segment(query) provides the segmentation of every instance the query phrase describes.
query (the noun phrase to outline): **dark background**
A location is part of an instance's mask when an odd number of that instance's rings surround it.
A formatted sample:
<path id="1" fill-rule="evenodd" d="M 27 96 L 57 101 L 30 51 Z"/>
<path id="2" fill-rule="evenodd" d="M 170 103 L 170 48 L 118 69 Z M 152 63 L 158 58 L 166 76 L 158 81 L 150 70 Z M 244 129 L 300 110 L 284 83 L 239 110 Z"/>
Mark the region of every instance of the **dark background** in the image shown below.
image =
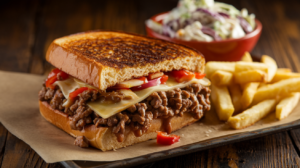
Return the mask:
<path id="1" fill-rule="evenodd" d="M 12 1 L 0 1 L 0 70 L 28 73 L 43 75 L 51 69 L 51 65 L 45 62 L 44 56 L 49 44 L 56 38 L 79 32 L 96 29 L 119 30 L 146 35 L 144 24 L 145 20 L 158 13 L 170 10 L 177 5 L 177 0 L 110 0 L 80 1 L 48 0 L 42 1 L 34 0 L 30 1 L 14 0 Z M 300 161 L 299 156 L 300 138 L 300 129 L 296 129 L 263 137 L 219 147 L 191 154 L 168 159 L 144 165 L 141 167 L 287 167 L 299 167 Z M 247 8 L 250 13 L 255 13 L 257 18 L 263 23 L 263 31 L 260 39 L 252 54 L 260 56 L 266 54 L 274 58 L 280 67 L 286 67 L 298 72 L 300 71 L 299 55 L 300 51 L 300 0 L 276 0 L 272 1 L 252 0 L 227 0 L 222 2 L 233 4 L 237 9 Z M 10 133 L 0 124 L 0 166 L 5 167 L 60 167 L 60 164 L 47 164 L 26 144 Z"/>

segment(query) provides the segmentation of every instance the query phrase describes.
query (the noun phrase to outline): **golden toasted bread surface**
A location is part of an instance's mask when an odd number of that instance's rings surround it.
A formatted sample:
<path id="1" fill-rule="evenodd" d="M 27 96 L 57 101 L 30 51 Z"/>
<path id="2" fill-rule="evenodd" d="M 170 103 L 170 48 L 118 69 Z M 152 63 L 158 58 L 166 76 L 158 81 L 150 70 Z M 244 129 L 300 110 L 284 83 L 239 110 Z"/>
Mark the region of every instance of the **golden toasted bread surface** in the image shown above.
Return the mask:
<path id="1" fill-rule="evenodd" d="M 198 72 L 203 72 L 204 64 L 204 58 L 198 51 L 181 45 L 157 39 L 136 35 L 119 32 L 101 31 L 92 31 L 90 32 L 80 33 L 56 39 L 49 48 L 47 54 L 47 60 L 55 66 L 78 78 L 99 88 L 100 89 L 105 89 L 118 83 L 135 77 L 147 76 L 150 73 L 161 71 L 170 71 L 174 69 L 185 69 Z"/>
<path id="2" fill-rule="evenodd" d="M 81 136 L 85 136 L 89 142 L 90 145 L 103 151 L 106 151 L 125 147 L 152 139 L 155 139 L 157 135 L 156 131 L 163 131 L 162 123 L 163 125 L 162 119 L 156 119 L 152 120 L 151 126 L 149 127 L 147 132 L 140 137 L 136 137 L 133 131 L 128 127 L 126 127 L 125 136 L 123 142 L 118 142 L 116 135 L 112 132 L 112 128 L 104 127 L 97 127 L 94 125 L 89 125 L 85 126 L 83 130 L 80 131 L 71 129 L 70 124 L 70 118 L 64 113 L 57 110 L 52 109 L 50 105 L 46 102 L 39 101 L 40 112 L 43 117 L 48 121 L 59 128 L 63 130 L 69 134 L 74 137 Z M 182 127 L 187 126 L 197 121 L 199 119 L 194 119 L 190 113 L 184 113 L 182 117 L 178 116 L 172 117 L 170 121 L 172 127 L 172 132 L 182 128 Z"/>

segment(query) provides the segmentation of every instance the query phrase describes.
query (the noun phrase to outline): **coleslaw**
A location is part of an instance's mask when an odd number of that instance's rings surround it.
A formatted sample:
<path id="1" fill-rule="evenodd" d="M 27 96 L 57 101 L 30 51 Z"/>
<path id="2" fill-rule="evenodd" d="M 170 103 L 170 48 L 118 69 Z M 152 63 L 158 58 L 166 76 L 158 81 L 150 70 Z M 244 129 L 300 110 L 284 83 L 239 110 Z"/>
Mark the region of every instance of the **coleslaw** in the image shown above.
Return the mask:
<path id="1" fill-rule="evenodd" d="M 147 26 L 156 32 L 169 37 L 189 41 L 193 40 L 210 42 L 211 41 L 218 41 L 233 38 L 240 38 L 251 32 L 255 29 L 255 14 L 248 14 L 248 12 L 245 8 L 240 11 L 231 5 L 219 2 L 214 2 L 214 0 L 179 0 L 178 6 L 168 13 L 164 18 L 161 23 L 156 22 L 150 19 L 146 21 Z"/>

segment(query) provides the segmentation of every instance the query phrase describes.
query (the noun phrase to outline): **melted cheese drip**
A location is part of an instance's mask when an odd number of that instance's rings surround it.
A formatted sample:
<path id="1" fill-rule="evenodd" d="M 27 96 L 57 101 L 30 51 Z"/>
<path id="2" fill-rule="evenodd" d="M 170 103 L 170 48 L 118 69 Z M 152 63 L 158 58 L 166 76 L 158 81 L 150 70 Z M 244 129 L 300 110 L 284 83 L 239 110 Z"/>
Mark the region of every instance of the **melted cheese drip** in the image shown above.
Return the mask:
<path id="1" fill-rule="evenodd" d="M 74 78 L 73 78 L 69 77 L 71 78 L 66 79 L 68 80 L 56 81 L 54 84 L 59 86 L 62 92 L 65 97 L 66 98 L 68 99 L 70 93 L 72 92 L 78 88 L 80 88 L 80 87 L 74 80 Z"/>
<path id="2" fill-rule="evenodd" d="M 210 85 L 210 81 L 206 78 L 198 80 L 199 79 L 194 79 L 188 82 L 184 83 L 178 83 L 174 80 L 175 79 L 170 77 L 166 83 L 161 85 L 151 87 L 138 91 L 132 92 L 134 91 L 128 90 L 121 90 L 122 93 L 129 96 L 132 96 L 133 98 L 129 100 L 123 100 L 117 103 L 111 103 L 98 101 L 92 102 L 87 103 L 88 106 L 99 115 L 103 118 L 108 118 L 126 109 L 132 105 L 142 101 L 154 92 L 172 90 L 176 88 L 183 88 L 190 84 L 195 83 L 199 83 L 205 86 L 209 86 Z M 66 99 L 68 99 L 69 95 L 72 92 L 77 88 L 83 87 L 87 87 L 91 88 L 96 89 L 96 88 L 92 86 L 73 78 L 69 78 L 69 79 L 62 81 L 58 81 L 54 84 L 56 84 L 59 86 L 63 93 Z M 64 106 L 71 102 L 68 100 L 64 103 L 64 104 Z"/>
<path id="3" fill-rule="evenodd" d="M 74 78 L 71 78 L 71 77 L 66 80 L 60 81 L 56 81 L 54 84 L 59 86 L 64 96 L 67 100 L 68 101 L 64 102 L 63 106 L 65 107 L 69 107 L 70 106 L 72 102 L 69 98 L 69 94 L 74 91 L 78 88 L 82 87 L 76 83 L 78 82 L 75 82 Z"/>

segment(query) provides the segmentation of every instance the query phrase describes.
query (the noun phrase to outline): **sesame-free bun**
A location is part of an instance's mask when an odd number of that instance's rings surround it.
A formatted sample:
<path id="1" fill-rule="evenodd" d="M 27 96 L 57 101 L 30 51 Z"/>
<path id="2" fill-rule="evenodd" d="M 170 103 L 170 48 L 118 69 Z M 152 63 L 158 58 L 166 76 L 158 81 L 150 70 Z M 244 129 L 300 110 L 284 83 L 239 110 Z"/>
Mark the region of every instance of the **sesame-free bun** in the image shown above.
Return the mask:
<path id="1" fill-rule="evenodd" d="M 109 87 L 126 80 L 139 77 L 146 76 L 150 73 L 162 71 L 168 71 L 184 69 L 200 73 L 204 73 L 205 60 L 201 53 L 200 53 L 194 49 L 181 45 L 157 39 L 128 33 L 108 31 L 90 31 L 55 39 L 47 50 L 46 60 L 56 67 L 75 77 L 100 89 L 100 90 L 104 90 Z"/>
<path id="2" fill-rule="evenodd" d="M 147 132 L 140 137 L 136 137 L 133 131 L 131 131 L 130 126 L 126 127 L 124 138 L 123 142 L 118 142 L 117 138 L 110 128 L 106 127 L 97 127 L 91 124 L 84 127 L 84 129 L 80 131 L 71 129 L 70 124 L 70 118 L 64 113 L 57 110 L 52 109 L 48 103 L 44 101 L 39 101 L 40 111 L 41 115 L 48 121 L 66 132 L 74 137 L 81 136 L 85 136 L 88 140 L 90 145 L 103 151 L 111 150 L 121 148 L 152 139 L 155 139 L 157 135 L 156 131 L 162 131 L 163 127 L 162 126 L 162 119 L 155 119 L 151 121 L 151 125 Z M 191 124 L 198 120 L 193 118 L 189 113 L 184 113 L 182 117 L 177 116 L 173 117 L 170 121 L 172 126 L 172 132 L 179 129 L 183 127 Z"/>

